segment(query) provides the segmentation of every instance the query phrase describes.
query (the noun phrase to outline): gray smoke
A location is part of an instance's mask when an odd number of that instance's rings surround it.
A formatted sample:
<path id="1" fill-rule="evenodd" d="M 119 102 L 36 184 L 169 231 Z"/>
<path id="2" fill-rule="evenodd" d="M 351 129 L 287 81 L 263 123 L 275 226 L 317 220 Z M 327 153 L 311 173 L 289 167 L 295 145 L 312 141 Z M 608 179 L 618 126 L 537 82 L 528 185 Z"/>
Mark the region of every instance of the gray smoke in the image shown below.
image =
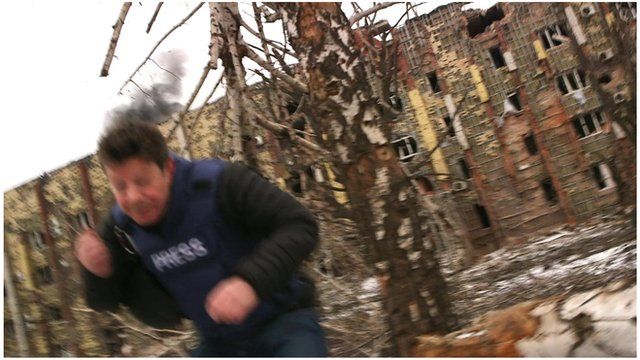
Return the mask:
<path id="1" fill-rule="evenodd" d="M 181 78 L 186 73 L 184 64 L 187 58 L 186 54 L 181 50 L 175 50 L 159 54 L 157 62 L 164 70 L 157 66 L 151 60 L 144 66 L 151 67 L 155 67 L 158 71 L 161 79 L 143 92 L 138 89 L 136 96 L 132 103 L 118 107 L 110 111 L 108 117 L 108 122 L 113 123 L 123 120 L 132 121 L 142 121 L 156 123 L 160 123 L 167 119 L 174 113 L 180 109 L 182 105 L 176 101 L 182 94 Z M 133 84 L 129 84 L 130 87 L 136 87 Z"/>

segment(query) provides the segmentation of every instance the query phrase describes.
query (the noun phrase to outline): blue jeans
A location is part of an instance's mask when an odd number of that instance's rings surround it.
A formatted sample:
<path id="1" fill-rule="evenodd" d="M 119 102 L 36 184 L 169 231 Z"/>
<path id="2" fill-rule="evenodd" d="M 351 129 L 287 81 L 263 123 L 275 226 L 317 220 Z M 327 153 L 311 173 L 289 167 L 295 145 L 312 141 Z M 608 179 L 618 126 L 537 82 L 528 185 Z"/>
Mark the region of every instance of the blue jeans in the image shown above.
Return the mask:
<path id="1" fill-rule="evenodd" d="M 324 357 L 328 356 L 324 333 L 320 326 L 316 315 L 312 308 L 304 308 L 282 314 L 268 323 L 259 331 L 255 337 L 232 342 L 212 339 L 202 339 L 198 347 L 191 351 L 190 356 L 195 357 L 230 357 L 234 356 L 245 357 Z"/>

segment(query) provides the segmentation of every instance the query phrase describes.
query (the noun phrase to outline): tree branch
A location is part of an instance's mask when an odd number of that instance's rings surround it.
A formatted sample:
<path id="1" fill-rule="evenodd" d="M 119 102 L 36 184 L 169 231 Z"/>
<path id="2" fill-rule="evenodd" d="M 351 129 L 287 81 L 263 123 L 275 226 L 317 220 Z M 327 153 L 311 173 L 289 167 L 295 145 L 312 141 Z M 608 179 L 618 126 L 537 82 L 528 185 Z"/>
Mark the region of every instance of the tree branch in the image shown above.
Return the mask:
<path id="1" fill-rule="evenodd" d="M 127 14 L 132 3 L 130 2 L 125 2 L 122 6 L 119 16 L 116 22 L 113 26 L 114 31 L 111 39 L 110 44 L 100 75 L 102 77 L 108 76 L 111 63 L 115 53 L 115 49 L 120 36 L 120 33 L 125 21 Z"/>
<path id="2" fill-rule="evenodd" d="M 204 3 L 199 3 L 186 17 L 166 33 L 158 42 L 152 49 L 148 55 L 138 67 L 134 71 L 121 87 L 117 93 L 122 94 L 122 91 L 126 85 L 130 82 L 136 74 L 151 56 L 163 41 L 174 31 L 181 26 L 197 12 L 201 8 Z"/>
<path id="3" fill-rule="evenodd" d="M 191 141 L 194 130 L 195 132 L 195 127 L 201 117 L 202 112 L 203 113 L 204 109 L 222 81 L 223 77 L 222 73 L 219 78 L 216 82 L 212 90 L 206 99 L 196 115 L 196 116 L 192 124 L 191 129 L 186 137 L 188 145 L 189 144 L 191 144 Z"/>
<path id="4" fill-rule="evenodd" d="M 397 2 L 390 2 L 388 3 L 380 3 L 364 11 L 354 14 L 349 20 L 349 25 L 352 26 L 364 17 L 365 17 L 385 8 L 401 3 Z"/>
<path id="5" fill-rule="evenodd" d="M 270 72 L 274 76 L 279 78 L 285 82 L 293 88 L 293 90 L 304 93 L 308 93 L 308 89 L 306 85 L 280 71 L 264 60 L 259 57 L 254 51 L 248 48 L 247 51 L 247 57 Z"/>
<path id="6" fill-rule="evenodd" d="M 152 27 L 163 4 L 163 2 L 159 2 L 153 15 L 150 21 L 146 30 L 146 33 L 149 33 Z"/>

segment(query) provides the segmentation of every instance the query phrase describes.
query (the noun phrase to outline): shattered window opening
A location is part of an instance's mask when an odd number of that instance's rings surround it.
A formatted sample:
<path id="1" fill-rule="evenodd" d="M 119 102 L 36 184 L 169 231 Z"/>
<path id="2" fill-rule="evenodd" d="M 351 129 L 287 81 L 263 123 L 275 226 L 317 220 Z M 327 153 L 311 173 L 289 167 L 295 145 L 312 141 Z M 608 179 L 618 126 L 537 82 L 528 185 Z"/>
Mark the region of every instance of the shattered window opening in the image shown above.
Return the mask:
<path id="1" fill-rule="evenodd" d="M 401 111 L 403 108 L 403 103 L 401 99 L 397 94 L 393 93 L 389 96 L 389 102 L 392 107 L 393 108 L 398 111 Z"/>
<path id="2" fill-rule="evenodd" d="M 605 74 L 600 77 L 599 78 L 598 80 L 600 84 L 607 84 L 611 82 L 612 80 L 611 76 L 609 74 Z"/>
<path id="3" fill-rule="evenodd" d="M 536 155 L 538 152 L 537 143 L 536 145 L 534 134 L 530 133 L 524 136 L 524 142 L 527 149 L 530 155 Z"/>
<path id="4" fill-rule="evenodd" d="M 36 270 L 37 281 L 39 285 L 44 285 L 53 283 L 53 279 L 50 267 L 45 265 L 46 266 L 38 267 Z"/>
<path id="5" fill-rule="evenodd" d="M 600 190 L 603 190 L 615 187 L 616 185 L 608 165 L 603 163 L 604 164 L 599 164 L 592 167 L 594 178 Z"/>
<path id="6" fill-rule="evenodd" d="M 6 338 L 7 337 L 11 337 L 15 336 L 15 329 L 12 320 L 5 320 L 4 325 L 4 330 L 5 340 Z"/>
<path id="7" fill-rule="evenodd" d="M 561 92 L 565 95 L 579 90 L 585 88 L 587 85 L 585 75 L 583 71 L 579 69 L 573 69 L 572 72 L 560 75 L 556 78 L 558 87 Z"/>
<path id="8" fill-rule="evenodd" d="M 554 187 L 550 178 L 546 178 L 548 179 L 543 180 L 540 184 L 543 190 L 545 197 L 546 200 L 553 205 L 557 204 L 558 200 L 557 197 L 557 193 Z"/>
<path id="9" fill-rule="evenodd" d="M 482 228 L 489 228 L 491 225 L 489 217 L 485 207 L 479 204 L 474 204 L 475 211 L 479 218 L 481 222 L 482 226 Z"/>
<path id="10" fill-rule="evenodd" d="M 455 130 L 453 126 L 453 123 L 450 117 L 449 116 L 445 116 L 444 119 L 445 125 L 446 123 L 447 133 L 449 137 L 455 137 Z"/>
<path id="11" fill-rule="evenodd" d="M 636 19 L 637 9 L 637 2 L 616 2 L 615 5 L 619 16 L 622 20 L 627 22 L 631 20 Z"/>
<path id="12" fill-rule="evenodd" d="M 506 66 L 506 62 L 502 54 L 501 48 L 497 46 L 489 49 L 489 52 L 491 56 L 492 62 L 495 68 L 497 69 Z"/>
<path id="13" fill-rule="evenodd" d="M 542 41 L 545 49 L 549 49 L 553 47 L 562 45 L 564 43 L 561 40 L 562 37 L 566 37 L 566 31 L 561 24 L 554 24 L 543 29 L 538 32 L 538 34 Z"/>
<path id="14" fill-rule="evenodd" d="M 301 195 L 303 194 L 301 181 L 301 177 L 299 173 L 300 172 L 291 172 L 290 175 L 291 175 L 286 181 L 288 187 L 290 191 L 294 193 L 296 195 Z"/>
<path id="15" fill-rule="evenodd" d="M 604 123 L 605 122 L 603 114 L 599 111 L 589 113 L 578 117 L 573 120 L 574 128 L 575 128 L 579 138 L 582 138 L 602 132 Z"/>
<path id="16" fill-rule="evenodd" d="M 416 179 L 418 185 L 418 189 L 421 194 L 423 195 L 427 195 L 435 193 L 434 192 L 434 188 L 432 183 L 428 178 L 424 177 L 420 177 Z"/>
<path id="17" fill-rule="evenodd" d="M 522 109 L 518 93 L 516 92 L 511 94 L 510 94 L 507 96 L 509 100 L 509 101 L 514 107 L 517 111 L 521 111 Z"/>
<path id="18" fill-rule="evenodd" d="M 43 239 L 43 235 L 41 232 L 37 231 L 33 231 L 30 235 L 30 241 L 32 248 L 38 249 L 39 250 L 43 249 L 47 246 L 46 245 Z"/>
<path id="19" fill-rule="evenodd" d="M 461 177 L 465 179 L 470 179 L 471 177 L 470 169 L 469 168 L 465 160 L 461 158 L 458 161 L 458 166 Z"/>
<path id="20" fill-rule="evenodd" d="M 292 123 L 292 128 L 298 131 L 295 132 L 298 137 L 304 138 L 305 136 L 304 132 L 305 130 L 306 124 L 306 120 L 305 119 L 300 117 L 300 118 L 295 119 Z"/>
<path id="21" fill-rule="evenodd" d="M 498 5 L 494 5 L 485 11 L 478 14 L 474 14 L 467 18 L 468 22 L 467 25 L 468 35 L 472 38 L 486 31 L 486 30 L 491 24 L 504 18 L 505 16 L 503 11 Z"/>
<path id="22" fill-rule="evenodd" d="M 55 306 L 46 305 L 45 308 L 48 317 L 53 320 L 62 320 L 63 318 L 62 312 L 60 308 Z"/>
<path id="23" fill-rule="evenodd" d="M 435 71 L 434 71 L 427 74 L 427 77 L 433 93 L 437 93 L 441 91 L 440 87 L 439 87 L 437 75 Z"/>
<path id="24" fill-rule="evenodd" d="M 398 159 L 404 162 L 408 162 L 417 154 L 418 150 L 417 143 L 415 139 L 411 136 L 405 136 L 400 138 L 393 141 L 392 142 L 395 148 Z"/>

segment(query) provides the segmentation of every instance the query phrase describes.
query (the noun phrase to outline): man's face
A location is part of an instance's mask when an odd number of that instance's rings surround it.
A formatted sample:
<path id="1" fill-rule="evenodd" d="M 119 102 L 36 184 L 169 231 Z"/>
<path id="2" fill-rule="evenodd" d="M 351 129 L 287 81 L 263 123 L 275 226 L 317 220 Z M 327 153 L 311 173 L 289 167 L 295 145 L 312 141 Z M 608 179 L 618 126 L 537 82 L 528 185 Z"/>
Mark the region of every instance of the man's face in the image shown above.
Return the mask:
<path id="1" fill-rule="evenodd" d="M 132 157 L 119 164 L 105 165 L 105 171 L 116 200 L 124 212 L 140 226 L 150 226 L 160 222 L 167 208 L 170 196 L 170 191 L 175 165 L 172 158 L 168 158 L 163 169 L 153 162 L 136 157 Z"/>

